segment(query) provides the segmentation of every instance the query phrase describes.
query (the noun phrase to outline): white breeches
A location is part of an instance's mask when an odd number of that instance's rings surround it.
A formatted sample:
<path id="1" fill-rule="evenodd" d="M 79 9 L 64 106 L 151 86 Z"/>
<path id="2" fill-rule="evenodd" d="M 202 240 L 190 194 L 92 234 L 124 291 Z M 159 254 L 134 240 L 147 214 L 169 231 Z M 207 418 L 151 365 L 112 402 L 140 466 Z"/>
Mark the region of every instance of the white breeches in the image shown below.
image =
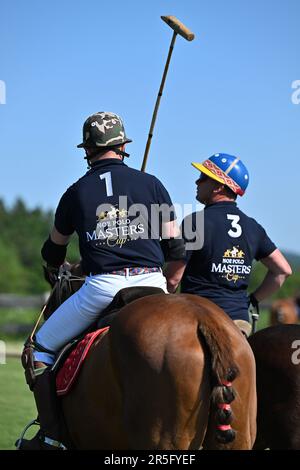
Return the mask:
<path id="1" fill-rule="evenodd" d="M 158 287 L 162 289 L 167 293 L 166 280 L 161 272 L 128 276 L 106 274 L 87 276 L 84 285 L 61 305 L 42 326 L 36 334 L 36 341 L 45 348 L 56 353 L 69 341 L 79 335 L 101 316 L 101 312 L 108 306 L 117 292 L 123 288 L 137 286 L 147 286 Z M 56 356 L 43 352 L 34 351 L 34 357 L 35 361 L 40 361 L 49 364 L 53 364 Z"/>

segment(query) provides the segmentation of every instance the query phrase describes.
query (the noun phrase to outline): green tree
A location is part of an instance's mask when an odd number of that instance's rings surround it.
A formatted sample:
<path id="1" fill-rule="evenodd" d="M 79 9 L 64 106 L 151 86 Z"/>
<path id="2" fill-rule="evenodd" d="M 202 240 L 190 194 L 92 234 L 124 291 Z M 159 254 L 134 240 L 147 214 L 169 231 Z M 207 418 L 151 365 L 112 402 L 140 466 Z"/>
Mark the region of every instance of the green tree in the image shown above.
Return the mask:
<path id="1" fill-rule="evenodd" d="M 283 285 L 272 297 L 272 299 L 293 297 L 300 294 L 300 271 L 299 267 L 294 267 L 293 274 L 285 281 Z M 256 262 L 253 267 L 253 268 L 250 280 L 249 288 L 249 292 L 253 292 L 263 280 L 266 274 L 267 270 L 265 266 L 260 262 Z M 289 262 L 289 256 L 287 256 Z"/>
<path id="2" fill-rule="evenodd" d="M 25 293 L 31 290 L 27 282 L 27 275 L 26 271 L 22 265 L 20 261 L 14 248 L 9 245 L 5 244 L 0 238 L 0 264 L 1 268 L 0 283 L 0 292 L 11 293 L 17 292 L 18 293 Z"/>
<path id="3" fill-rule="evenodd" d="M 53 224 L 54 215 L 52 211 L 44 211 L 38 207 L 32 210 L 28 209 L 22 199 L 18 198 L 10 209 L 7 208 L 2 200 L 0 200 L 0 260 L 1 264 L 0 287 L 0 292 L 18 292 L 31 294 L 42 293 L 50 288 L 44 279 L 42 266 L 43 262 L 40 251 L 43 244 L 48 236 Z M 67 259 L 71 262 L 79 262 L 79 256 L 77 234 L 72 237 L 68 248 Z"/>

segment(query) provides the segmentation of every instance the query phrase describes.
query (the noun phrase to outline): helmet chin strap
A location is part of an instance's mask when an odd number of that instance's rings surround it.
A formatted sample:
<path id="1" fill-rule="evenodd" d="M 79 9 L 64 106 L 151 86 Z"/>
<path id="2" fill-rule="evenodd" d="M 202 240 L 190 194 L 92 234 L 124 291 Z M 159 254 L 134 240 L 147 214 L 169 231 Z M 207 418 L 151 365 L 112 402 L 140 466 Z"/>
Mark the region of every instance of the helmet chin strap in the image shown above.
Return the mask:
<path id="1" fill-rule="evenodd" d="M 91 168 L 91 164 L 90 160 L 97 156 L 98 156 L 101 151 L 97 149 L 92 153 L 88 155 L 87 155 L 83 158 L 86 159 L 88 163 L 88 167 L 86 168 L 90 169 Z M 121 150 L 116 148 L 112 150 L 118 155 L 122 156 L 122 162 L 124 159 L 124 157 L 129 157 L 130 155 L 130 154 Z"/>
<path id="2" fill-rule="evenodd" d="M 87 168 L 88 170 L 91 169 L 91 164 L 90 160 L 94 157 L 98 155 L 97 154 L 100 152 L 96 151 L 91 154 L 89 155 L 86 154 L 84 158 L 85 159 L 87 160 Z"/>
<path id="3" fill-rule="evenodd" d="M 99 155 L 100 151 L 101 150 L 98 150 L 94 151 L 95 152 L 89 154 L 88 156 L 87 152 L 84 158 L 85 159 L 89 161 L 90 160 L 95 157 Z"/>
<path id="4" fill-rule="evenodd" d="M 130 155 L 129 153 L 119 150 L 121 149 L 116 149 L 113 151 L 117 154 L 122 156 L 123 157 L 129 157 Z"/>

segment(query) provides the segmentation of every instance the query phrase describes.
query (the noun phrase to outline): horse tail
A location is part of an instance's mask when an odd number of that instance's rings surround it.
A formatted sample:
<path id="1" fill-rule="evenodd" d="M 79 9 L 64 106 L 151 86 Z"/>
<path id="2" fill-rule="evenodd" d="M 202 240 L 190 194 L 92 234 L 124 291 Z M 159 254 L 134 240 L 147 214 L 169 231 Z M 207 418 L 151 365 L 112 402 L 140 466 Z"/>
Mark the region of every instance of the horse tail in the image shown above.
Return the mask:
<path id="1" fill-rule="evenodd" d="M 216 428 L 215 433 L 216 440 L 222 444 L 226 444 L 231 442 L 235 439 L 236 433 L 231 427 L 231 423 L 233 419 L 233 412 L 230 404 L 236 398 L 236 393 L 233 387 L 232 382 L 239 376 L 239 370 L 235 362 L 230 348 L 228 345 L 228 336 L 226 336 L 226 330 L 221 331 L 220 327 L 201 321 L 198 327 L 203 338 L 210 353 L 211 359 L 212 388 L 211 397 L 211 412 L 215 417 L 215 424 Z"/>

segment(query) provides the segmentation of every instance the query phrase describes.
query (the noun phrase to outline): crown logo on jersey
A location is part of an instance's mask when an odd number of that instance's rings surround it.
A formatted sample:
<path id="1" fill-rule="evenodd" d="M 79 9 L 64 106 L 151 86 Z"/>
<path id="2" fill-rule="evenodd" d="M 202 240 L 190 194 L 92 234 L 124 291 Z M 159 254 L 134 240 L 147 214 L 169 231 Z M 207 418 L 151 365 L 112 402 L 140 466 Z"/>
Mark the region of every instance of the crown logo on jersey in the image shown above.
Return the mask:
<path id="1" fill-rule="evenodd" d="M 224 253 L 223 257 L 226 258 L 244 258 L 245 254 L 243 251 L 234 246 L 232 249 L 227 249 Z"/>
<path id="2" fill-rule="evenodd" d="M 110 219 L 115 219 L 118 215 L 119 212 L 118 209 L 117 209 L 113 207 L 110 211 L 107 212 L 107 217 Z"/>
<path id="3" fill-rule="evenodd" d="M 124 209 L 122 209 L 118 211 L 118 215 L 120 218 L 124 218 L 128 216 L 128 211 Z"/>
<path id="4" fill-rule="evenodd" d="M 97 219 L 98 221 L 102 221 L 106 219 L 110 219 L 110 220 L 114 219 L 118 217 L 120 218 L 124 218 L 127 217 L 128 213 L 128 211 L 124 209 L 116 209 L 115 207 L 111 206 L 111 210 L 107 211 L 103 211 L 98 214 L 97 215 Z"/>

